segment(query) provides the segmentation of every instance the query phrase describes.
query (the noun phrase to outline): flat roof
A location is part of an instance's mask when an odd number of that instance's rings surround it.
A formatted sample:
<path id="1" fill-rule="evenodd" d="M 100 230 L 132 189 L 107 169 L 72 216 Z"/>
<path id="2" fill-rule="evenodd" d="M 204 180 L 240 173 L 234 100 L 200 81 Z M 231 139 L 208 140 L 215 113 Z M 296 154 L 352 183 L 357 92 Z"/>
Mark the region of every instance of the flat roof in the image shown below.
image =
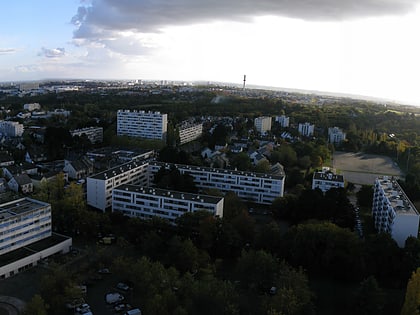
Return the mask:
<path id="1" fill-rule="evenodd" d="M 70 237 L 53 233 L 52 236 L 33 243 L 26 246 L 4 254 L 0 256 L 0 268 L 13 262 L 24 258 L 34 254 L 35 253 L 44 250 L 61 243 L 66 240 L 70 239 Z"/>
<path id="2" fill-rule="evenodd" d="M 250 172 L 244 171 L 240 171 L 227 169 L 213 168 L 200 166 L 196 166 L 179 164 L 166 163 L 164 162 L 150 161 L 149 164 L 159 166 L 163 166 L 168 167 L 174 164 L 178 168 L 189 170 L 202 171 L 213 173 L 226 174 L 230 174 L 240 176 L 261 178 L 268 179 L 284 180 L 284 175 L 277 175 L 261 173 Z"/>
<path id="3" fill-rule="evenodd" d="M 23 198 L 6 203 L 0 205 L 0 220 L 5 219 L 28 212 L 33 211 L 50 205 L 44 202 L 33 199 L 27 198 Z"/>
<path id="4" fill-rule="evenodd" d="M 313 178 L 317 180 L 331 181 L 338 182 L 344 182 L 344 176 L 342 175 L 335 174 L 329 171 L 327 172 L 315 172 Z"/>
<path id="5" fill-rule="evenodd" d="M 191 201 L 206 203 L 216 204 L 223 200 L 223 197 L 212 196 L 200 194 L 195 194 L 176 191 L 168 190 L 157 188 L 140 186 L 136 185 L 131 185 L 125 184 L 113 189 L 116 190 L 133 192 L 137 192 L 146 195 L 156 195 L 160 197 L 164 197 L 172 199 L 184 200 Z"/>
<path id="6" fill-rule="evenodd" d="M 387 176 L 382 176 L 377 178 L 378 183 L 380 184 L 384 192 L 385 197 L 388 199 L 396 213 L 400 215 L 419 215 L 418 211 L 414 205 L 409 199 L 396 180 Z"/>
<path id="7" fill-rule="evenodd" d="M 104 180 L 112 178 L 129 171 L 134 168 L 141 166 L 147 163 L 147 161 L 132 161 L 125 163 L 112 168 L 102 172 L 101 172 L 89 177 L 95 179 Z"/>

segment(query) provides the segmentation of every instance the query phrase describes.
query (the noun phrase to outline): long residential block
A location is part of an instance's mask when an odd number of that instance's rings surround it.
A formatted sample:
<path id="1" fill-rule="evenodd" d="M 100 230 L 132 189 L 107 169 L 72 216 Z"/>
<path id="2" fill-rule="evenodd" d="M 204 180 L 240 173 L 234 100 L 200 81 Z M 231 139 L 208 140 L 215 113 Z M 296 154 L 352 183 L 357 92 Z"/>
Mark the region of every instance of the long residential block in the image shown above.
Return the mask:
<path id="1" fill-rule="evenodd" d="M 168 220 L 173 223 L 179 217 L 186 213 L 202 210 L 207 211 L 218 217 L 223 217 L 223 204 L 224 200 L 222 197 L 218 197 L 171 191 L 162 189 L 132 185 L 123 185 L 114 189 L 112 193 L 112 211 L 120 212 L 131 217 L 137 217 L 143 219 L 148 219 L 157 216 Z"/>
<path id="2" fill-rule="evenodd" d="M 263 204 L 271 204 L 274 199 L 284 196 L 284 184 L 285 176 L 274 175 L 258 173 L 203 167 L 157 162 L 153 161 L 149 163 L 149 171 L 152 176 L 158 172 L 161 167 L 168 169 L 174 166 L 179 170 L 181 174 L 187 174 L 193 177 L 194 182 L 198 188 L 202 190 L 211 189 L 217 189 L 224 193 L 231 191 L 235 193 L 243 200 Z"/>

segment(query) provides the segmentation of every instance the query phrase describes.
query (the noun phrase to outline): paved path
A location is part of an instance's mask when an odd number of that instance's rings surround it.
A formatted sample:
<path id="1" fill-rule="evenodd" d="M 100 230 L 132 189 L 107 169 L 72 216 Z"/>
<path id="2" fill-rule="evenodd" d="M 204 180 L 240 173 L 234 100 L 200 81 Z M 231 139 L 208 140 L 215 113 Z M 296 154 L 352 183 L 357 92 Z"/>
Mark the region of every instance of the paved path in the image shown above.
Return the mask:
<path id="1" fill-rule="evenodd" d="M 13 297 L 5 296 L 0 296 L 0 308 L 5 311 L 8 312 L 8 315 L 18 315 L 24 310 L 25 304 L 26 303 L 21 300 Z"/>

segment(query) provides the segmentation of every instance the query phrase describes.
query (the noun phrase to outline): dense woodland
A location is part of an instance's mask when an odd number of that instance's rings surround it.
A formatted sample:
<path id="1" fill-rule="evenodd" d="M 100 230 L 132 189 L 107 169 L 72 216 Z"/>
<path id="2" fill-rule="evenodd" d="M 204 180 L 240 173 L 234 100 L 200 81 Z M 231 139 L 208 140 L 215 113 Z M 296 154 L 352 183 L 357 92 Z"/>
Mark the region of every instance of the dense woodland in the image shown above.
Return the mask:
<path id="1" fill-rule="evenodd" d="M 275 125 L 267 140 L 275 137 L 280 144 L 270 156 L 270 164 L 280 162 L 285 168 L 287 194 L 269 206 L 270 216 L 250 215 L 247 206 L 232 193 L 225 196 L 224 217 L 220 219 L 201 212 L 180 217 L 175 227 L 160 219 L 145 221 L 125 217 L 117 213 L 100 213 L 87 208 L 81 187 L 74 184 L 65 189 L 62 177 L 41 187 L 34 197 L 52 203 L 54 228 L 60 232 L 94 242 L 99 234 L 114 233 L 122 254 L 112 257 L 101 251 L 81 268 L 88 270 L 98 262 L 109 265 L 125 279 L 132 279 L 134 284 L 133 299 L 139 301 L 145 314 L 398 314 L 411 314 L 420 302 L 414 292 L 418 287 L 420 271 L 413 273 L 420 265 L 420 241 L 416 238 L 408 238 L 405 248 L 399 248 L 389 235 L 374 233 L 370 211 L 372 188 L 365 186 L 356 195 L 366 228 L 363 239 L 354 231 L 354 208 L 348 199 L 353 187 L 350 183 L 346 189 L 334 189 L 325 194 L 308 189 L 313 170 L 328 162 L 334 150 L 377 153 L 391 156 L 407 174 L 406 180 L 401 183 L 413 200 L 420 200 L 420 121 L 420 109 L 345 99 L 335 104 L 321 105 L 305 105 L 286 102 L 279 98 L 220 95 L 220 92 L 199 92 L 176 96 L 151 96 L 81 93 L 72 92 L 27 98 L 3 98 L 0 105 L 12 111 L 6 115 L 18 114 L 25 102 L 39 102 L 44 109 L 64 108 L 73 112 L 69 118 L 35 122 L 47 126 L 45 148 L 52 158 L 63 158 L 67 150 L 84 150 L 93 146 L 85 139 L 72 139 L 68 134 L 69 129 L 100 125 L 104 128 L 104 145 L 160 148 L 160 160 L 201 165 L 205 162 L 190 148 L 174 146 L 175 141 L 168 139 L 169 144 L 115 137 L 116 113 L 117 109 L 156 110 L 168 113 L 172 128 L 179 122 L 190 117 L 212 116 L 237 118 L 231 129 L 220 124 L 212 135 L 204 133 L 199 148 L 229 141 L 232 134 L 258 141 L 257 135 L 248 132 L 255 116 L 287 114 L 291 123 L 310 122 L 317 126 L 314 138 L 291 143 L 278 137 L 284 130 L 296 135 L 294 128 L 283 129 Z M 64 314 L 63 303 L 78 294 L 75 286 L 83 273 L 78 270 L 67 272 L 58 266 L 40 283 L 40 292 L 28 305 L 28 314 Z M 159 173 L 155 180 L 156 186 L 166 188 L 181 187 L 187 191 L 194 191 L 195 187 L 189 178 L 171 171 Z M 337 148 L 326 142 L 327 127 L 342 127 L 347 133 L 347 141 Z M 233 168 L 268 172 L 267 165 L 252 166 L 243 155 L 230 156 Z M 24 136 L 25 145 L 34 145 L 34 139 Z M 278 289 L 275 295 L 268 293 L 274 285 Z M 403 305 L 405 292 L 411 298 Z"/>

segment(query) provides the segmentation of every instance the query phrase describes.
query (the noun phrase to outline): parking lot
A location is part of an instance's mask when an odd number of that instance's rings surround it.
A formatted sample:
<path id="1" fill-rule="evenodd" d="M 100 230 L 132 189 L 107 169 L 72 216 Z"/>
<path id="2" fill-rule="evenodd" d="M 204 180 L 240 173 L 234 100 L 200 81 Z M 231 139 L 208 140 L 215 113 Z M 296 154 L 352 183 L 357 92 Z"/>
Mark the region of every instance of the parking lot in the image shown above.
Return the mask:
<path id="1" fill-rule="evenodd" d="M 114 310 L 114 305 L 107 304 L 105 300 L 105 294 L 112 292 L 119 292 L 124 297 L 123 303 L 128 303 L 134 307 L 140 307 L 140 305 L 133 303 L 132 299 L 133 291 L 121 285 L 117 288 L 118 283 L 125 281 L 116 274 L 112 273 L 112 269 L 109 268 L 110 274 L 101 274 L 96 271 L 104 267 L 104 262 L 99 262 L 92 263 L 95 259 L 94 255 L 98 255 L 96 244 L 91 244 L 78 247 L 78 251 L 74 255 L 70 254 L 56 257 L 60 266 L 77 278 L 82 279 L 80 284 L 86 284 L 87 290 L 85 297 L 85 301 L 89 304 L 91 310 L 94 315 L 106 315 L 123 314 L 124 310 L 118 312 Z M 28 302 L 35 294 L 39 294 L 41 279 L 49 272 L 52 261 L 48 263 L 41 264 L 26 271 L 9 278 L 5 279 L 0 282 L 0 295 L 11 296 Z M 115 246 L 107 246 L 102 248 L 105 250 L 110 259 L 106 263 L 118 254 L 119 249 Z M 75 310 L 69 309 L 68 314 L 73 314 Z"/>

